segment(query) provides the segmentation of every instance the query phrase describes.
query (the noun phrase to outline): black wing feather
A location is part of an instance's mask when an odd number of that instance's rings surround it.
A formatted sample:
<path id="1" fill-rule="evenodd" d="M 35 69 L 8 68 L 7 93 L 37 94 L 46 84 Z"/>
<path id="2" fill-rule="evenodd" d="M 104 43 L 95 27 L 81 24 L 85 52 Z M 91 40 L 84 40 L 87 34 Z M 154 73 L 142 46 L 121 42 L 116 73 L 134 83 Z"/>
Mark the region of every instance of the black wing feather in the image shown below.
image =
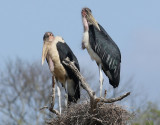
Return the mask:
<path id="1" fill-rule="evenodd" d="M 80 70 L 78 61 L 76 57 L 73 53 L 72 51 L 66 43 L 58 42 L 57 45 L 57 49 L 59 54 L 60 60 L 62 64 L 66 70 L 69 77 L 69 78 L 73 80 L 75 84 L 74 84 L 73 88 L 74 87 L 75 92 L 75 96 L 73 97 L 72 98 L 69 94 L 68 97 L 69 101 L 72 102 L 76 102 L 80 97 L 79 81 L 79 80 L 73 72 L 72 70 L 62 63 L 68 56 L 70 60 L 73 61 L 74 61 L 74 63 L 78 70 Z"/>
<path id="2" fill-rule="evenodd" d="M 90 25 L 89 28 L 89 40 L 91 47 L 96 54 L 101 58 L 103 66 L 102 67 L 102 68 L 105 73 L 109 78 L 110 84 L 115 88 L 119 85 L 120 75 L 120 71 L 121 55 L 120 51 L 117 45 L 116 44 L 107 33 L 100 24 L 99 26 L 100 28 L 100 32 L 94 25 Z M 107 73 L 107 72 L 108 70 L 111 76 L 111 78 Z"/>

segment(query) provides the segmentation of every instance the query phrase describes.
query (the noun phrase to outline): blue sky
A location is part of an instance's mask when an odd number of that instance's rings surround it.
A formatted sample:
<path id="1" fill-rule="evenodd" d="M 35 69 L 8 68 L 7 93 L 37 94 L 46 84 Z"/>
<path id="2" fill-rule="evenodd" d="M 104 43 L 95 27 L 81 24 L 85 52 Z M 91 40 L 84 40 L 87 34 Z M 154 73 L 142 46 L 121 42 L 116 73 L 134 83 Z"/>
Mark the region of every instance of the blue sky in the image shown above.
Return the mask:
<path id="1" fill-rule="evenodd" d="M 93 71 L 98 72 L 96 64 L 90 60 L 87 52 L 81 50 L 81 46 L 82 34 L 83 30 L 80 11 L 84 7 L 89 7 L 92 11 L 93 15 L 96 19 L 106 30 L 119 47 L 121 51 L 122 55 L 122 66 L 121 75 L 123 79 L 127 79 L 134 76 L 134 80 L 133 84 L 143 93 L 144 90 L 151 101 L 159 101 L 160 89 L 160 83 L 159 79 L 160 75 L 159 70 L 160 72 L 160 55 L 159 57 L 160 51 L 159 47 L 160 45 L 160 6 L 160 1 L 156 0 L 136 0 L 132 1 L 124 0 L 119 1 L 113 0 L 112 1 L 106 0 L 100 0 L 102 1 L 94 0 L 56 0 L 26 0 L 28 1 L 16 0 L 12 1 L 10 0 L 0 1 L 0 4 L 0 65 L 1 65 L 0 70 L 4 66 L 4 62 L 9 58 L 14 60 L 17 56 L 27 61 L 41 60 L 42 49 L 43 43 L 42 39 L 45 32 L 48 31 L 52 31 L 56 35 L 62 36 L 67 43 L 71 48 L 77 57 L 81 65 L 88 67 L 92 66 Z"/>

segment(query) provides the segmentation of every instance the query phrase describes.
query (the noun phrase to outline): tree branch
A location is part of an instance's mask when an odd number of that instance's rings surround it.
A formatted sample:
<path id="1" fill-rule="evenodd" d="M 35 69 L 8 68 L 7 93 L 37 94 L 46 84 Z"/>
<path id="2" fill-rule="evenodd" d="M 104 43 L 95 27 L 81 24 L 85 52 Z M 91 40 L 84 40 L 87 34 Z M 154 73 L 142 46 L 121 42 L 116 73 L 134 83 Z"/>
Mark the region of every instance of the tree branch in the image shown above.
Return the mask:
<path id="1" fill-rule="evenodd" d="M 55 76 L 52 76 L 52 90 L 51 103 L 51 107 L 49 107 L 53 109 L 54 108 L 55 100 Z"/>
<path id="2" fill-rule="evenodd" d="M 92 120 L 94 120 L 100 123 L 101 124 L 103 124 L 103 121 L 95 117 L 92 117 Z"/>
<path id="3" fill-rule="evenodd" d="M 96 99 L 98 102 L 111 103 L 122 100 L 124 98 L 128 96 L 129 94 L 130 96 L 130 92 L 127 93 L 116 98 L 104 99 L 106 98 L 96 98 Z"/>
<path id="4" fill-rule="evenodd" d="M 59 111 L 56 110 L 50 107 L 50 108 L 47 106 L 43 106 L 45 107 L 40 108 L 40 110 L 46 109 L 47 108 L 48 109 L 53 113 L 59 116 L 60 116 L 60 115 Z"/>
<path id="5" fill-rule="evenodd" d="M 80 81 L 83 88 L 86 90 L 90 97 L 90 103 L 92 112 L 94 112 L 94 110 L 96 107 L 98 102 L 110 103 L 114 102 L 119 101 L 128 96 L 129 94 L 130 96 L 130 92 L 127 93 L 121 96 L 120 97 L 107 99 L 103 98 L 99 97 L 101 98 L 96 97 L 95 92 L 90 88 L 88 84 L 85 80 L 85 79 L 81 74 L 74 64 L 74 62 L 72 62 L 68 59 L 70 58 L 67 58 L 62 62 L 71 69 L 75 74 Z"/>
<path id="6" fill-rule="evenodd" d="M 59 111 L 58 111 L 54 109 L 55 99 L 55 78 L 56 77 L 52 76 L 52 91 L 51 102 L 51 106 L 50 107 L 46 106 L 45 106 L 39 109 L 42 110 L 46 108 L 50 110 L 48 111 L 50 111 L 55 114 L 59 116 L 60 116 L 60 115 Z"/>

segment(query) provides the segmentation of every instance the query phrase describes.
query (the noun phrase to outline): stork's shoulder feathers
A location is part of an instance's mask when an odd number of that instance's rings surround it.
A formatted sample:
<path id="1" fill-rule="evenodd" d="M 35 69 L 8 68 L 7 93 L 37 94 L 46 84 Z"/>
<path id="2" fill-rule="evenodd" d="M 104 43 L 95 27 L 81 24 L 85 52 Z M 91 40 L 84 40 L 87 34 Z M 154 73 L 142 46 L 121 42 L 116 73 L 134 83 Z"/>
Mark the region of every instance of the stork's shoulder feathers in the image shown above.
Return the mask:
<path id="1" fill-rule="evenodd" d="M 60 42 L 65 43 L 64 39 L 60 36 L 56 36 L 54 40 L 56 43 Z"/>

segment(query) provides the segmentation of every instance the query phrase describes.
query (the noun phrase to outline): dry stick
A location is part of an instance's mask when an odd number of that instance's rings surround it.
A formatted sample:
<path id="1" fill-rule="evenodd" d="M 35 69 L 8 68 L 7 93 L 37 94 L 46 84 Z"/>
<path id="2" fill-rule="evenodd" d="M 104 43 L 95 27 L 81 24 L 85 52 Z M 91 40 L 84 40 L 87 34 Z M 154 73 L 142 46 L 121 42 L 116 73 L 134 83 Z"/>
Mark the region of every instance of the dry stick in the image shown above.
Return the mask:
<path id="1" fill-rule="evenodd" d="M 91 110 L 94 111 L 94 108 L 95 110 L 98 102 L 110 103 L 114 102 L 119 101 L 128 96 L 129 94 L 130 96 L 130 92 L 127 93 L 119 97 L 115 98 L 108 99 L 102 98 L 97 98 L 94 91 L 89 87 L 87 82 L 86 82 L 84 78 L 74 64 L 74 62 L 72 62 L 68 59 L 70 58 L 67 58 L 62 62 L 71 69 L 76 75 L 81 82 L 82 87 L 87 91 L 90 97 L 90 100 Z"/>
<path id="2" fill-rule="evenodd" d="M 40 110 L 46 109 L 47 108 L 48 109 L 53 113 L 59 116 L 60 116 L 60 115 L 59 111 L 56 110 L 52 108 L 52 109 L 47 106 L 43 106 L 45 107 L 40 108 Z"/>
<path id="3" fill-rule="evenodd" d="M 51 103 L 50 110 L 54 108 L 55 100 L 55 78 L 56 77 L 52 76 L 52 90 Z"/>
<path id="4" fill-rule="evenodd" d="M 127 93 L 116 98 L 104 99 L 106 98 L 96 98 L 96 100 L 102 102 L 107 103 L 111 103 L 122 100 L 124 98 L 128 96 L 129 94 L 130 96 L 130 92 Z"/>
<path id="5" fill-rule="evenodd" d="M 104 98 L 106 98 L 107 94 L 107 90 L 105 90 L 104 94 Z"/>
<path id="6" fill-rule="evenodd" d="M 95 117 L 92 117 L 92 119 L 97 121 L 98 122 L 102 124 L 103 122 L 103 121 Z"/>
<path id="7" fill-rule="evenodd" d="M 55 78 L 56 77 L 52 76 L 52 89 L 51 102 L 51 106 L 49 106 L 51 107 L 45 106 L 39 109 L 41 110 L 47 108 L 48 109 L 53 113 L 59 116 L 60 116 L 60 115 L 59 111 L 58 111 L 54 109 L 55 99 Z"/>

